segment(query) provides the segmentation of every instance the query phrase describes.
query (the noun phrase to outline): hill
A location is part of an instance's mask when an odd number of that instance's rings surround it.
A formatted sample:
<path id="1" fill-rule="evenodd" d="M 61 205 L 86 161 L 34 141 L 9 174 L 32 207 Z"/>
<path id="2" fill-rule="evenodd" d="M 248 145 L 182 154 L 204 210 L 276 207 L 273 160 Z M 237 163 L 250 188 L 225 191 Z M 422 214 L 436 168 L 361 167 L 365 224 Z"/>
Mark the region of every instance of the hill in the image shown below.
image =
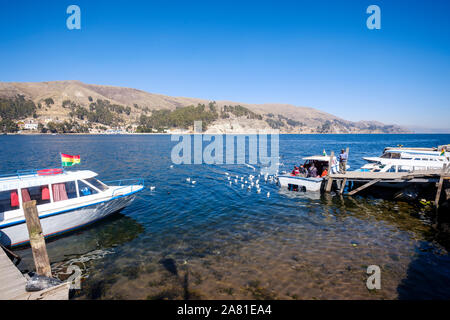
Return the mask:
<path id="1" fill-rule="evenodd" d="M 46 127 L 59 124 L 55 130 L 60 131 L 63 122 L 71 123 L 74 128 L 84 127 L 82 132 L 118 128 L 126 128 L 130 131 L 152 132 L 166 130 L 192 130 L 193 120 L 203 120 L 208 133 L 229 132 L 244 133 L 256 130 L 268 130 L 279 129 L 281 133 L 408 133 L 407 129 L 394 125 L 387 125 L 373 121 L 351 122 L 312 108 L 295 106 L 286 104 L 253 104 L 228 101 L 211 101 L 197 98 L 173 97 L 145 92 L 138 89 L 111 86 L 86 84 L 79 81 L 53 81 L 36 83 L 24 82 L 0 82 L 0 96 L 3 110 L 8 110 L 0 114 L 3 121 L 7 118 L 11 120 L 32 119 Z M 31 114 L 15 116 L 7 116 L 7 111 L 12 110 L 9 106 L 16 103 L 19 96 L 26 101 L 32 101 L 36 107 Z"/>

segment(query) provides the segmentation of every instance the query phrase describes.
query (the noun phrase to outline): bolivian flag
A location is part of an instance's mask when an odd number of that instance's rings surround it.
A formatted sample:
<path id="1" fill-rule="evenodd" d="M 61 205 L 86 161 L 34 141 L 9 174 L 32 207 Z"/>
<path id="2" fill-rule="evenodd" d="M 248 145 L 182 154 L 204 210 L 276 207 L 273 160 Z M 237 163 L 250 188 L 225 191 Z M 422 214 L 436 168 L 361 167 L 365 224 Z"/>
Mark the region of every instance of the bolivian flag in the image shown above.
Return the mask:
<path id="1" fill-rule="evenodd" d="M 80 155 L 73 155 L 61 154 L 61 158 L 62 166 L 72 166 L 80 163 Z"/>

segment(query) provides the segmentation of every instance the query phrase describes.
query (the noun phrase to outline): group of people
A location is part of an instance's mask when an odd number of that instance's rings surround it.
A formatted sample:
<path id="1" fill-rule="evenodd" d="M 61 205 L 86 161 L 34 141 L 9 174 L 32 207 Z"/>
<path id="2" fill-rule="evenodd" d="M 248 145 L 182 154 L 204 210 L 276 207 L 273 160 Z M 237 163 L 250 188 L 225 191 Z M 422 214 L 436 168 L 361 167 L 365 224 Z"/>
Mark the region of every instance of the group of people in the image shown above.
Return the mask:
<path id="1" fill-rule="evenodd" d="M 313 177 L 315 178 L 324 177 L 328 174 L 329 167 L 322 161 L 312 160 L 314 161 L 309 161 L 303 165 L 295 166 L 291 174 L 294 176 Z M 344 149 L 342 149 L 338 157 L 339 163 L 339 173 L 346 173 L 346 166 L 348 158 L 348 155 Z"/>
<path id="2" fill-rule="evenodd" d="M 315 160 L 310 162 L 305 164 L 306 165 L 295 166 L 292 172 L 291 171 L 291 175 L 297 176 L 310 177 L 317 178 L 326 176 L 328 173 L 328 166 L 320 164 L 322 163 Z"/>

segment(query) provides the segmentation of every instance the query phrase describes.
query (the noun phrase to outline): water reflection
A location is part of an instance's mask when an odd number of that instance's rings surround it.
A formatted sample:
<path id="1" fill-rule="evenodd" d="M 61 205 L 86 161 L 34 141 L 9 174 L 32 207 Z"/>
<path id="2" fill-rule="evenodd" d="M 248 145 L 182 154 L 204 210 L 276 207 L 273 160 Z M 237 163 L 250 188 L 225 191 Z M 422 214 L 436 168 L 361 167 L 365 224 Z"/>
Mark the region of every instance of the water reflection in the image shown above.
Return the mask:
<path id="1" fill-rule="evenodd" d="M 47 250 L 51 263 L 53 274 L 61 280 L 66 280 L 69 275 L 67 270 L 72 264 L 77 266 L 81 269 L 83 281 L 89 277 L 94 261 L 102 259 L 107 255 L 113 255 L 115 252 L 115 248 L 137 238 L 144 230 L 143 226 L 138 223 L 133 219 L 126 216 L 120 213 L 116 213 L 108 217 L 89 226 L 72 233 L 53 238 L 47 239 Z M 27 247 L 18 249 L 14 251 L 21 256 L 22 260 L 18 267 L 24 272 L 34 270 L 34 263 L 31 248 Z"/>

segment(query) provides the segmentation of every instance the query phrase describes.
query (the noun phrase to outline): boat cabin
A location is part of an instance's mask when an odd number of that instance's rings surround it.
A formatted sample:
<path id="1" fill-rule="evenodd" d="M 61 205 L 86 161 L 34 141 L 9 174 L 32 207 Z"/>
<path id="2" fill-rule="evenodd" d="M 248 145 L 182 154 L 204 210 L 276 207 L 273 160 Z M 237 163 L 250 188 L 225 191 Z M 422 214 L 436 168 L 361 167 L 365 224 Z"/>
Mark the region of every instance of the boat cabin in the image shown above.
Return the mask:
<path id="1" fill-rule="evenodd" d="M 12 175 L 0 177 L 0 221 L 5 219 L 4 213 L 12 211 L 16 212 L 21 210 L 24 202 L 35 200 L 38 207 L 92 195 L 105 191 L 110 187 L 95 178 L 97 174 L 89 170 L 75 171 L 66 172 L 61 169 L 44 169 L 46 170 L 26 171 L 19 172 L 15 175 Z"/>
<path id="2" fill-rule="evenodd" d="M 313 177 L 309 175 L 310 169 L 313 164 L 317 171 L 317 175 L 312 178 L 322 177 L 328 174 L 329 168 L 329 164 L 330 156 L 309 156 L 302 159 L 305 161 L 303 165 L 303 173 L 300 169 L 300 174 L 296 174 L 294 170 L 290 175 L 296 175 L 306 177 Z M 337 166 L 336 157 L 334 157 L 332 164 L 332 172 L 337 172 Z"/>

